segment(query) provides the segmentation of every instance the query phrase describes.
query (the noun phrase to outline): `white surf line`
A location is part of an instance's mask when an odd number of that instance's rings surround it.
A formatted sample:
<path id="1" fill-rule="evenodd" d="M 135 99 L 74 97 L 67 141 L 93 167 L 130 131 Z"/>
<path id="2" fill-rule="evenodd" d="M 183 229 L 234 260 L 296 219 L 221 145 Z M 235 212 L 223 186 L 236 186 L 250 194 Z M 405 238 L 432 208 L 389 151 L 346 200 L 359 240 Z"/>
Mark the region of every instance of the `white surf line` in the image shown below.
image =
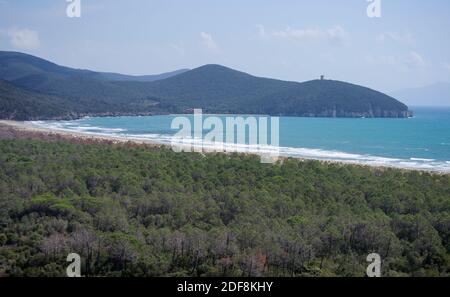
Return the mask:
<path id="1" fill-rule="evenodd" d="M 172 135 L 154 134 L 135 134 L 115 133 L 118 132 L 125 132 L 127 129 L 115 128 L 105 128 L 93 126 L 80 126 L 70 127 L 64 126 L 65 122 L 55 123 L 48 123 L 41 121 L 35 121 L 33 122 L 24 122 L 26 126 L 30 123 L 34 126 L 51 132 L 60 131 L 78 135 L 96 136 L 125 141 L 137 141 L 137 142 L 167 145 L 175 144 L 181 147 L 185 148 L 190 146 L 195 147 L 202 147 L 207 151 L 214 151 L 218 148 L 217 152 L 232 152 L 233 150 L 239 153 L 247 153 L 259 155 L 269 154 L 275 152 L 279 152 L 280 157 L 291 157 L 301 159 L 325 161 L 337 162 L 349 164 L 364 165 L 375 167 L 383 167 L 426 171 L 446 173 L 450 173 L 450 161 L 436 161 L 435 159 L 415 158 L 406 159 L 382 157 L 377 156 L 356 154 L 336 151 L 317 149 L 289 147 L 272 147 L 269 145 L 264 146 L 240 144 L 220 143 L 208 143 L 198 139 L 176 143 Z M 98 132 L 86 131 L 96 129 L 103 132 Z"/>

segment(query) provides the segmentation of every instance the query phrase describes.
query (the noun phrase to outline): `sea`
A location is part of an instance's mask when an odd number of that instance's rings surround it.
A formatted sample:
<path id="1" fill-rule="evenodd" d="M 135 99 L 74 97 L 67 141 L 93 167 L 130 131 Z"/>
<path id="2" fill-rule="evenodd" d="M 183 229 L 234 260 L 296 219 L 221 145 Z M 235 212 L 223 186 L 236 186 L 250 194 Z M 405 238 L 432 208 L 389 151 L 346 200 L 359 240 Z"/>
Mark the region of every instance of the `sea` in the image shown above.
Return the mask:
<path id="1" fill-rule="evenodd" d="M 450 107 L 441 108 L 433 107 L 410 107 L 414 112 L 414 116 L 410 118 L 323 118 L 279 117 L 278 142 L 276 148 L 281 156 L 330 161 L 338 161 L 375 166 L 384 166 L 409 169 L 414 169 L 450 173 Z M 89 117 L 70 121 L 33 121 L 31 124 L 53 130 L 78 132 L 94 135 L 120 137 L 137 140 L 145 140 L 162 144 L 171 144 L 180 130 L 171 128 L 174 120 L 181 117 L 187 117 L 194 127 L 192 115 L 160 115 L 156 116 Z M 238 145 L 240 149 L 249 152 L 256 151 L 262 151 L 265 144 L 258 145 L 250 144 L 247 136 L 242 144 Z M 193 132 L 191 145 L 196 146 L 206 145 L 204 141 L 195 137 Z M 223 121 L 225 127 L 226 117 L 236 117 L 240 116 L 246 119 L 251 116 L 243 115 L 215 115 Z M 271 144 L 271 128 L 269 119 L 268 146 L 274 148 Z M 201 134 L 205 135 L 212 130 L 203 129 Z M 213 115 L 203 115 L 204 120 Z M 257 119 L 264 116 L 256 116 Z"/>

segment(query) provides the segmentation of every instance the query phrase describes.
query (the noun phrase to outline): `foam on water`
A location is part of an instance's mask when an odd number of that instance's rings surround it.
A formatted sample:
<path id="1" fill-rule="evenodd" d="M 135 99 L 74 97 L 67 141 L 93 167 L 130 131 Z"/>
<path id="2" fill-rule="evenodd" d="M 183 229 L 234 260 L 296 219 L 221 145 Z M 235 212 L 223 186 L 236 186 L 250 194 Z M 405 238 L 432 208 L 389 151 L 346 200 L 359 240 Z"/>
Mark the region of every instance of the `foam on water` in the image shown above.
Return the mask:
<path id="1" fill-rule="evenodd" d="M 102 133 L 102 134 L 106 133 L 105 135 L 118 132 L 125 132 L 127 129 L 117 128 L 107 128 L 88 125 L 84 124 L 85 125 L 78 125 L 73 122 L 51 122 L 37 121 L 33 121 L 32 124 L 45 128 L 49 129 L 56 130 L 71 132 L 89 133 L 94 134 Z"/>
<path id="2" fill-rule="evenodd" d="M 430 162 L 437 161 L 434 159 L 418 158 L 410 158 L 410 160 L 415 161 Z"/>
<path id="3" fill-rule="evenodd" d="M 125 139 L 141 141 L 146 141 L 168 145 L 172 144 L 180 147 L 195 148 L 202 148 L 206 151 L 218 151 L 250 153 L 260 154 L 277 155 L 284 157 L 290 157 L 328 161 L 337 161 L 355 164 L 360 164 L 374 166 L 383 166 L 400 168 L 426 170 L 431 171 L 450 173 L 450 161 L 434 159 L 435 158 L 413 157 L 406 158 L 379 156 L 371 154 L 364 154 L 352 153 L 336 150 L 287 146 L 276 147 L 269 145 L 254 145 L 216 142 L 207 142 L 197 138 L 189 138 L 185 139 L 177 138 L 171 134 L 159 133 L 137 132 L 127 128 L 111 127 L 101 127 L 101 124 L 92 125 L 85 122 L 85 119 L 73 121 L 38 121 L 30 122 L 34 125 L 48 129 L 61 131 L 81 133 L 91 135 L 108 136 L 119 137 Z M 404 147 L 404 151 L 430 151 L 425 147 Z M 443 145 L 448 143 L 439 142 L 438 144 Z M 342 141 L 342 143 L 347 143 L 350 141 Z M 375 144 L 371 147 L 378 147 Z"/>

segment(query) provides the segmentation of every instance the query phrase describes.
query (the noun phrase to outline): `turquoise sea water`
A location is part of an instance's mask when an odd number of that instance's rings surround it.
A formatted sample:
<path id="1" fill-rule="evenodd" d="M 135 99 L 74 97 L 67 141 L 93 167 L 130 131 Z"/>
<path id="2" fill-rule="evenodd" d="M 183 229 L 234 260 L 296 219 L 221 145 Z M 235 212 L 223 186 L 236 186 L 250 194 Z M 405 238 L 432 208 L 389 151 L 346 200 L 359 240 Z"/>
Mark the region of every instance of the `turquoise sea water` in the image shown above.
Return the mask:
<path id="1" fill-rule="evenodd" d="M 280 155 L 325 160 L 334 160 L 374 165 L 385 165 L 406 168 L 413 168 L 446 172 L 450 172 L 450 108 L 423 108 L 413 108 L 415 117 L 407 119 L 382 119 L 312 118 L 280 117 L 279 144 Z M 170 143 L 172 137 L 177 131 L 170 128 L 175 115 L 168 116 L 134 117 L 112 117 L 86 118 L 74 121 L 41 121 L 32 123 L 54 129 L 105 135 L 110 135 L 140 139 L 146 139 L 162 143 Z M 225 121 L 225 116 L 219 116 Z"/>

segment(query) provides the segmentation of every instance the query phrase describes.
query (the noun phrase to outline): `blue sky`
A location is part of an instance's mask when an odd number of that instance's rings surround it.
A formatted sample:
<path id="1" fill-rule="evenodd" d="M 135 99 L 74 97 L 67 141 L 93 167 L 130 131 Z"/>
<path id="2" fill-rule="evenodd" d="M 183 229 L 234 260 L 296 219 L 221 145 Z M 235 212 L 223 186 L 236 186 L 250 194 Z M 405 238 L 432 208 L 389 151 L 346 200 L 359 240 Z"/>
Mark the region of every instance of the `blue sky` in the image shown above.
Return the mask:
<path id="1" fill-rule="evenodd" d="M 183 68 L 192 68 L 211 63 L 220 64 L 256 75 L 296 81 L 304 81 L 317 78 L 322 74 L 331 79 L 336 79 L 364 85 L 383 91 L 389 91 L 422 86 L 443 81 L 450 82 L 450 0 L 382 0 L 382 18 L 369 18 L 365 10 L 369 4 L 366 0 L 309 0 L 129 0 L 81 0 L 81 18 L 69 18 L 66 14 L 67 1 L 63 0 L 0 0 L 0 50 L 13 50 L 33 54 L 67 66 L 103 71 L 111 71 L 129 74 L 153 74 Z"/>

